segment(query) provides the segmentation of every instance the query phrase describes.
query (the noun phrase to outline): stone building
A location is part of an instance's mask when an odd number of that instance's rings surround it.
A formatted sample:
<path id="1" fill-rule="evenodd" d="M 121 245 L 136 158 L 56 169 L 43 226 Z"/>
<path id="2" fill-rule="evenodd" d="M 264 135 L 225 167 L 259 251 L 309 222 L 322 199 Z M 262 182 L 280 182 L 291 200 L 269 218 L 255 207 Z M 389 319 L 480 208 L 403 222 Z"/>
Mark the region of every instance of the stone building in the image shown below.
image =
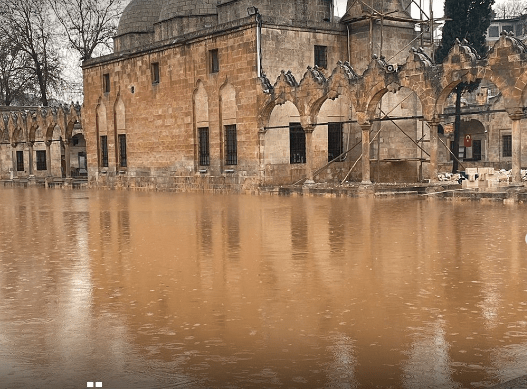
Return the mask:
<path id="1" fill-rule="evenodd" d="M 274 80 L 283 77 L 293 86 L 308 72 L 318 81 L 328 79 L 339 61 L 351 61 L 353 67 L 341 64 L 354 72 L 365 72 L 373 54 L 382 54 L 394 64 L 402 63 L 408 55 L 409 43 L 417 36 L 409 14 L 400 1 L 349 2 L 348 11 L 341 21 L 335 19 L 332 0 L 261 1 L 256 3 L 246 0 L 228 1 L 132 0 L 123 13 L 115 39 L 114 54 L 88 61 L 83 65 L 85 90 L 84 113 L 90 183 L 95 185 L 176 187 L 190 182 L 215 181 L 250 186 L 286 184 L 312 177 L 314 172 L 361 140 L 361 132 L 353 106 L 345 95 L 322 102 L 313 120 L 307 118 L 305 110 L 288 101 L 273 106 L 268 113 L 264 107 Z M 417 157 L 417 148 L 401 134 L 391 134 L 385 138 L 392 142 L 390 147 L 375 144 L 379 159 Z M 360 153 L 359 146 L 316 175 L 319 180 L 342 180 Z M 384 98 L 384 110 L 393 114 L 413 116 L 419 113 L 418 100 L 403 90 L 404 108 L 397 107 L 397 97 Z M 417 180 L 417 168 L 414 162 L 408 175 L 408 165 L 401 165 L 398 170 L 406 173 L 402 180 Z M 379 23 L 371 17 L 373 12 L 390 13 L 391 19 L 384 20 L 382 40 Z M 414 120 L 410 125 L 411 136 L 415 138 L 421 129 Z M 370 31 L 381 46 L 370 44 Z M 360 168 L 351 175 L 360 178 Z"/>
<path id="2" fill-rule="evenodd" d="M 2 119 L 0 127 L 0 180 L 18 180 L 24 184 L 40 183 L 57 181 L 61 183 L 71 184 L 71 178 L 87 178 L 86 149 L 86 143 L 81 123 L 81 106 L 73 103 L 69 106 L 45 107 L 0 107 L 0 115 Z"/>
<path id="3" fill-rule="evenodd" d="M 115 53 L 83 63 L 85 97 L 83 111 L 83 125 L 86 135 L 89 180 L 92 186 L 173 188 L 232 187 L 250 189 L 260 186 L 315 181 L 339 182 L 350 178 L 367 184 L 372 181 L 413 182 L 425 178 L 435 179 L 441 162 L 447 162 L 448 154 L 439 143 L 437 132 L 448 110 L 448 95 L 459 82 L 483 79 L 493 83 L 500 91 L 511 139 L 511 159 L 515 180 L 519 181 L 522 151 L 521 130 L 527 74 L 527 55 L 524 44 L 513 36 L 503 33 L 487 59 L 479 59 L 465 42 L 458 42 L 443 65 L 435 65 L 425 50 L 412 48 L 418 35 L 417 22 L 410 18 L 407 0 L 349 0 L 346 13 L 341 20 L 335 20 L 332 2 L 327 0 L 261 1 L 256 4 L 248 0 L 154 0 L 132 0 L 123 13 L 115 41 Z"/>

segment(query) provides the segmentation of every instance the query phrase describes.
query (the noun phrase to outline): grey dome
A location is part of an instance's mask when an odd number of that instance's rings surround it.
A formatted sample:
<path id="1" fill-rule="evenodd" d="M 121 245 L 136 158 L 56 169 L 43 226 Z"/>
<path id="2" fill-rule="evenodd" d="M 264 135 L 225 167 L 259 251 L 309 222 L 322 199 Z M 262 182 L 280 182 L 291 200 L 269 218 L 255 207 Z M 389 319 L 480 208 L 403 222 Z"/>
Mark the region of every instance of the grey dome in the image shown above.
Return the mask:
<path id="1" fill-rule="evenodd" d="M 132 0 L 126 7 L 124 10 L 118 25 L 117 36 L 124 35 L 130 33 L 137 33 L 154 32 L 154 25 L 159 19 L 164 0 Z"/>
<path id="2" fill-rule="evenodd" d="M 159 21 L 169 20 L 170 19 L 177 16 L 191 16 L 216 14 L 217 0 L 165 0 L 160 13 Z"/>

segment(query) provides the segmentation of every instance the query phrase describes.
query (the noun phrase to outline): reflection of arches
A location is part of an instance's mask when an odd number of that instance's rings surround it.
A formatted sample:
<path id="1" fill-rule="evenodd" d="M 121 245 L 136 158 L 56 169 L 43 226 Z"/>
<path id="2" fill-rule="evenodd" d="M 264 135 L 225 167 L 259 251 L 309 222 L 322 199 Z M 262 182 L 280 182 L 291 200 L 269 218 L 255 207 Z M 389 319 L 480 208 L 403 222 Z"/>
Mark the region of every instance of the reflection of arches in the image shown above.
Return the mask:
<path id="1" fill-rule="evenodd" d="M 269 117 L 269 125 L 270 129 L 265 133 L 265 140 L 266 152 L 264 158 L 266 164 L 290 164 L 290 148 L 289 127 L 290 123 L 296 123 L 300 122 L 300 113 L 294 104 L 288 101 L 282 105 L 275 106 Z M 272 128 L 274 127 L 281 127 L 279 128 Z"/>

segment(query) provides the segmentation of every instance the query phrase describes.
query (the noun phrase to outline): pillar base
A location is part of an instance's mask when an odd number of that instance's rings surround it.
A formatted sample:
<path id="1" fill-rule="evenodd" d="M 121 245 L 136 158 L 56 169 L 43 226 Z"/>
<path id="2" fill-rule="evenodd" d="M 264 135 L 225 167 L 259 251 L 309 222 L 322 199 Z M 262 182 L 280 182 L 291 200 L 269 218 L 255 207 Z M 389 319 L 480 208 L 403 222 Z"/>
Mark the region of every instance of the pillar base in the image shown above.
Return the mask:
<path id="1" fill-rule="evenodd" d="M 371 182 L 367 183 L 362 182 L 359 186 L 358 189 L 358 193 L 359 197 L 373 197 L 375 193 L 374 187 L 372 183 Z"/>
<path id="2" fill-rule="evenodd" d="M 71 189 L 73 180 L 70 176 L 70 178 L 65 178 L 64 181 L 64 187 L 70 187 Z"/>
<path id="3" fill-rule="evenodd" d="M 29 175 L 28 180 L 28 184 L 29 186 L 33 186 L 36 185 L 36 177 L 33 175 Z"/>

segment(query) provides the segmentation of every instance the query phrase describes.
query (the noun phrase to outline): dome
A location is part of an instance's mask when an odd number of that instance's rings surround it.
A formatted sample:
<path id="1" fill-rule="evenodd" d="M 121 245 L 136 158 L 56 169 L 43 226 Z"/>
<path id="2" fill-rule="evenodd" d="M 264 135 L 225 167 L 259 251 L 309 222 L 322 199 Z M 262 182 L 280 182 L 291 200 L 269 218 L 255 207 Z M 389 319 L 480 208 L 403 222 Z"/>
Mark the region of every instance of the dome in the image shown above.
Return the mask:
<path id="1" fill-rule="evenodd" d="M 201 16 L 205 15 L 216 14 L 217 0 L 166 0 L 162 7 L 160 14 L 159 21 L 163 21 L 168 20 L 177 16 Z"/>
<path id="2" fill-rule="evenodd" d="M 137 33 L 154 32 L 154 23 L 158 22 L 163 4 L 163 0 L 132 0 L 125 8 L 119 22 L 117 33 L 117 36 L 133 33 Z"/>

